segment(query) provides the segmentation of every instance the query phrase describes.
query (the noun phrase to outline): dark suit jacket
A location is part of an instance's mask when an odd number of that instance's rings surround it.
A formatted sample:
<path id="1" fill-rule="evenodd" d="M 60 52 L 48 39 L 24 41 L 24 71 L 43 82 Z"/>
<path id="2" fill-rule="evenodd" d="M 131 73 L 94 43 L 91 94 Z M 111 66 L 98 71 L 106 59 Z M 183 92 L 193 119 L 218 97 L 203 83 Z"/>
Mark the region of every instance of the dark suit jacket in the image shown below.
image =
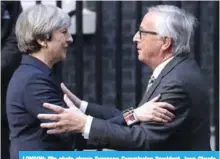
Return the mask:
<path id="1" fill-rule="evenodd" d="M 121 114 L 118 110 L 114 109 L 101 107 L 97 105 L 88 105 L 87 114 L 90 114 L 95 117 L 92 123 L 88 143 L 94 144 L 98 147 L 108 148 L 120 150 L 210 150 L 209 137 L 209 105 L 208 90 L 206 84 L 199 68 L 194 60 L 187 55 L 178 55 L 168 63 L 159 76 L 145 95 L 139 105 L 141 105 L 159 94 L 163 94 L 160 101 L 168 102 L 176 107 L 175 114 L 176 117 L 174 121 L 166 124 L 162 123 L 148 122 L 140 123 L 129 127 L 121 125 L 123 122 Z M 102 119 L 111 119 L 106 121 Z M 115 123 L 111 122 L 112 118 Z M 118 119 L 116 123 L 114 119 Z"/>
<path id="2" fill-rule="evenodd" d="M 48 130 L 40 128 L 41 121 L 36 117 L 40 113 L 54 113 L 41 105 L 45 102 L 47 102 L 60 105 L 64 105 L 63 100 L 63 94 L 61 89 L 58 84 L 54 81 L 53 76 L 50 69 L 44 63 L 37 59 L 31 56 L 23 54 L 21 64 L 15 72 L 12 77 L 8 86 L 6 104 L 7 102 L 7 115 L 9 124 L 10 132 L 10 137 L 11 143 L 10 154 L 12 159 L 18 159 L 18 152 L 21 150 L 71 150 L 73 142 L 73 138 L 71 134 L 49 135 L 45 132 Z"/>

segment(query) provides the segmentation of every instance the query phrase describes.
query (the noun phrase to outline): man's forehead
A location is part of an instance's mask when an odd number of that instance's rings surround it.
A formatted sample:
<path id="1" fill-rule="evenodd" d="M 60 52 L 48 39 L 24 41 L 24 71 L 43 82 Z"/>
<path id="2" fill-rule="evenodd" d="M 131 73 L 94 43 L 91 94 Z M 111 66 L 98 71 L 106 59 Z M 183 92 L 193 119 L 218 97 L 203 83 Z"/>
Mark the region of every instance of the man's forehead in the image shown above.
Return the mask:
<path id="1" fill-rule="evenodd" d="M 145 28 L 149 26 L 150 27 L 152 27 L 154 24 L 154 20 L 156 17 L 157 13 L 153 12 L 147 12 L 149 13 L 145 14 L 145 16 L 144 16 L 140 25 L 140 28 Z"/>

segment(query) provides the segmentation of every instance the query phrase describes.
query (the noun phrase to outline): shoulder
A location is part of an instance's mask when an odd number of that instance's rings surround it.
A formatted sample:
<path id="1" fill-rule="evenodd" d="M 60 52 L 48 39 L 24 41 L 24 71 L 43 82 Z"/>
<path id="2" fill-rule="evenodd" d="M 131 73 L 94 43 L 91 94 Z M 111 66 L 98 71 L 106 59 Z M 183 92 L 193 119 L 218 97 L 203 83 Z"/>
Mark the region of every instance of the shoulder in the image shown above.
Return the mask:
<path id="1" fill-rule="evenodd" d="M 202 78 L 203 78 L 203 75 L 201 70 L 199 66 L 195 60 L 191 57 L 188 57 L 180 63 L 177 64 L 165 77 L 165 79 L 171 79 L 179 83 L 186 83 L 190 81 L 190 82 L 197 81 Z"/>
<path id="2" fill-rule="evenodd" d="M 42 84 L 42 82 L 50 83 L 51 81 L 49 75 L 38 69 L 32 66 L 24 65 L 20 65 L 16 71 L 14 73 L 10 81 L 9 86 L 20 87 L 21 88 L 23 87 L 24 89 L 27 85 L 32 84 Z M 18 85 L 19 83 L 19 86 Z"/>
<path id="3" fill-rule="evenodd" d="M 201 92 L 205 92 L 207 91 L 206 84 L 207 86 L 207 81 L 204 76 L 200 68 L 194 59 L 190 58 L 188 59 L 187 59 L 182 62 L 174 67 L 173 70 L 168 73 L 162 80 L 162 85 L 167 88 L 168 87 L 170 88 L 177 87 L 181 88 L 187 92 L 194 92 L 196 93 Z"/>

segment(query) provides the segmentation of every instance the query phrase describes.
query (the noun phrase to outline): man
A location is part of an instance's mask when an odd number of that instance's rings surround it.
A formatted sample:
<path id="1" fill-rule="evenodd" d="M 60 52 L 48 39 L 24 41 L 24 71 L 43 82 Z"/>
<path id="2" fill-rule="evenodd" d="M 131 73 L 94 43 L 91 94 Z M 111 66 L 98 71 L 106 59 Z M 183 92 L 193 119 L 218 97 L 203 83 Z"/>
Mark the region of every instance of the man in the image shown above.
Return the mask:
<path id="1" fill-rule="evenodd" d="M 96 143 L 101 147 L 122 150 L 200 150 L 210 150 L 209 139 L 209 113 L 208 91 L 203 77 L 199 68 L 194 60 L 190 55 L 190 41 L 194 31 L 195 19 L 192 15 L 174 6 L 165 5 L 161 5 L 149 8 L 148 12 L 144 17 L 140 25 L 140 29 L 134 36 L 133 41 L 137 43 L 138 57 L 139 60 L 150 67 L 153 71 L 147 90 L 139 106 L 153 98 L 158 94 L 161 94 L 160 101 L 167 102 L 175 106 L 175 120 L 169 123 L 143 122 L 127 127 L 120 124 L 115 124 L 102 119 L 97 119 L 103 114 L 109 114 L 103 109 L 98 111 L 97 107 L 93 107 L 88 103 L 85 113 L 93 116 L 93 117 L 85 115 L 73 105 L 87 105 L 82 102 L 75 100 L 70 101 L 65 94 L 65 100 L 70 109 L 66 109 L 50 104 L 44 104 L 44 106 L 57 112 L 57 115 L 45 114 L 39 114 L 38 117 L 42 119 L 49 119 L 56 122 L 40 124 L 44 128 L 51 128 L 48 131 L 49 134 L 55 134 L 69 131 L 82 133 L 85 139 L 90 143 Z M 97 111 L 100 113 L 98 116 Z"/>

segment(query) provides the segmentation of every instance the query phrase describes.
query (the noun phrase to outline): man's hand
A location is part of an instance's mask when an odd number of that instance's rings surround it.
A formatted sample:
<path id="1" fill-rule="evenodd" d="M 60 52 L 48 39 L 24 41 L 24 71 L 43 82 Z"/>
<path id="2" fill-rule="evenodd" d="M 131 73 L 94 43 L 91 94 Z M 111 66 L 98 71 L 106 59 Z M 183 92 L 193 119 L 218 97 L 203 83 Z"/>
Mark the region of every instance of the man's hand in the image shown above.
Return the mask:
<path id="1" fill-rule="evenodd" d="M 55 122 L 46 123 L 42 123 L 40 126 L 43 128 L 47 128 L 50 129 L 46 132 L 49 134 L 58 134 L 66 132 L 72 132 L 83 133 L 84 131 L 85 124 L 87 119 L 87 116 L 84 114 L 77 108 L 75 106 L 67 96 L 65 93 L 64 98 L 64 100 L 69 108 L 64 108 L 53 104 L 45 103 L 43 105 L 44 107 L 49 109 L 52 110 L 58 114 L 39 114 L 38 117 L 40 119 L 51 120 Z"/>
<path id="2" fill-rule="evenodd" d="M 158 96 L 154 98 L 150 101 L 135 109 L 134 111 L 136 116 L 138 120 L 142 122 L 147 121 L 162 122 L 166 123 L 172 121 L 175 117 L 173 113 L 170 112 L 175 110 L 175 107 L 172 105 L 168 103 L 164 102 L 155 102 L 160 98 L 159 94 Z"/>
<path id="3" fill-rule="evenodd" d="M 65 83 L 61 83 L 61 88 L 64 94 L 66 94 L 68 97 L 77 108 L 80 108 L 82 100 L 81 100 L 70 91 L 64 84 Z"/>

